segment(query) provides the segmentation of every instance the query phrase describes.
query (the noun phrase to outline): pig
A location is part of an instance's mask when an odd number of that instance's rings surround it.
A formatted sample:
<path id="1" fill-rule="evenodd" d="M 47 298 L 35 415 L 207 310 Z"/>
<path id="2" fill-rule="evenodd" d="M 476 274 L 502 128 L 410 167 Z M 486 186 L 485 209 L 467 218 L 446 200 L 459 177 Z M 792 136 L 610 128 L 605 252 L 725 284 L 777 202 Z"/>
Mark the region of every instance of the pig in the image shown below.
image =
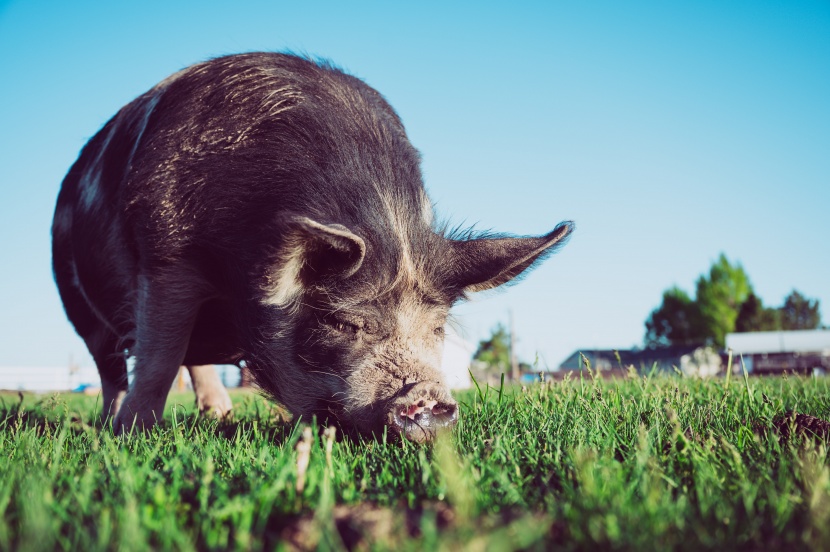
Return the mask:
<path id="1" fill-rule="evenodd" d="M 178 71 L 124 107 L 89 140 L 61 184 L 52 225 L 54 275 L 67 316 L 90 351 L 102 380 L 103 414 L 118 434 L 152 426 L 159 420 L 179 366 L 197 367 L 193 380 L 203 409 L 225 414 L 231 403 L 208 364 L 246 364 L 259 388 L 298 417 L 335 423 L 359 435 L 384 434 L 423 444 L 459 419 L 458 405 L 445 385 L 440 370 L 445 325 L 451 307 L 476 292 L 492 289 L 516 279 L 563 245 L 575 226 L 566 220 L 545 235 L 521 237 L 451 229 L 437 220 L 423 184 L 418 151 L 410 144 L 401 119 L 378 91 L 327 62 L 281 53 L 246 53 L 216 58 Z M 134 357 L 132 382 L 128 385 L 126 357 Z"/>

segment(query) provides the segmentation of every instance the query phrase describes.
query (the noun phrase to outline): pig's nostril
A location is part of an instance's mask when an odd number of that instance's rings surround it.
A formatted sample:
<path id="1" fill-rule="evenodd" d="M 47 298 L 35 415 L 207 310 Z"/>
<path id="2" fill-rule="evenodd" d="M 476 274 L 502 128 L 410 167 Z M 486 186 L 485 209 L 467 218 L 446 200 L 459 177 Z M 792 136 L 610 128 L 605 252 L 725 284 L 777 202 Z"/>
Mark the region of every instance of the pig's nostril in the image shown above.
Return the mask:
<path id="1" fill-rule="evenodd" d="M 431 411 L 438 401 L 433 400 L 425 401 L 424 399 L 420 399 L 419 401 L 404 408 L 400 411 L 399 415 L 404 418 L 415 419 L 426 411 Z"/>
<path id="2" fill-rule="evenodd" d="M 458 418 L 457 405 L 455 404 L 436 404 L 431 410 L 432 417 L 436 422 L 438 424 L 446 426 L 451 426 L 455 424 Z"/>
<path id="3" fill-rule="evenodd" d="M 451 415 L 453 414 L 456 408 L 455 405 L 444 405 L 438 404 L 433 407 L 431 411 L 433 416 L 440 417 L 440 416 Z"/>

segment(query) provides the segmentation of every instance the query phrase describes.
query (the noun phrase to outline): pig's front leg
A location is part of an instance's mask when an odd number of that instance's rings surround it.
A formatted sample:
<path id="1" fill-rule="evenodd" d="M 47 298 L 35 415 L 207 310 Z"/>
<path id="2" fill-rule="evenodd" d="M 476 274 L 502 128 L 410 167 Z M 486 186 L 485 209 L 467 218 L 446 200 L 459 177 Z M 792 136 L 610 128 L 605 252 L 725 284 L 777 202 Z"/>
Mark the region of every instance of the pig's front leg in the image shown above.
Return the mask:
<path id="1" fill-rule="evenodd" d="M 226 416 L 232 411 L 232 404 L 231 399 L 225 387 L 221 381 L 214 365 L 189 365 L 187 367 L 191 377 L 197 401 L 197 405 L 201 413 L 221 418 Z"/>
<path id="2" fill-rule="evenodd" d="M 133 427 L 137 429 L 148 429 L 161 420 L 167 396 L 186 353 L 191 333 L 199 308 L 205 299 L 207 287 L 195 272 L 180 269 L 148 277 L 139 275 L 135 314 L 135 344 L 132 353 L 135 358 L 134 376 L 129 390 L 122 403 L 112 425 L 116 434 L 128 433 Z"/>

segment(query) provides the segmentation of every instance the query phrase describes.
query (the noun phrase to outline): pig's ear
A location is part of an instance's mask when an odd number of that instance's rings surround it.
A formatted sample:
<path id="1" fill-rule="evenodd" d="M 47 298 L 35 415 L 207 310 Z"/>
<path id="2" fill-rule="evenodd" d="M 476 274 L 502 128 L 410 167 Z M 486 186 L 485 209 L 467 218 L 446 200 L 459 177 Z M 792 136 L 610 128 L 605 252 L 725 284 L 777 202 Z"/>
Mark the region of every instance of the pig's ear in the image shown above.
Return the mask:
<path id="1" fill-rule="evenodd" d="M 300 295 L 303 290 L 326 279 L 349 277 L 359 269 L 364 259 L 366 249 L 364 240 L 340 224 L 323 224 L 306 217 L 293 217 L 281 223 L 282 242 L 276 262 L 273 267 L 274 272 L 266 278 L 265 290 L 267 294 L 266 303 L 282 306 L 289 304 Z"/>
<path id="2" fill-rule="evenodd" d="M 488 290 L 509 282 L 555 251 L 564 244 L 574 228 L 573 222 L 568 221 L 558 224 L 553 231 L 543 236 L 535 237 L 501 237 L 451 241 L 453 264 L 450 277 L 451 283 L 467 293 Z"/>

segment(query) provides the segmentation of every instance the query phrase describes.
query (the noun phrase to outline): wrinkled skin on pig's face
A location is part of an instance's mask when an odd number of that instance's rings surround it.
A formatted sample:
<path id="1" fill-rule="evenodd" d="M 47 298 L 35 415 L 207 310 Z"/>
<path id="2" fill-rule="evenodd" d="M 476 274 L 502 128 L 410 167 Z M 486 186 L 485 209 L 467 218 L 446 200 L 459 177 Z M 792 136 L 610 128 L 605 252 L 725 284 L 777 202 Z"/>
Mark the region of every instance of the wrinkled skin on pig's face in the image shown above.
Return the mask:
<path id="1" fill-rule="evenodd" d="M 260 305 L 266 310 L 257 326 L 268 327 L 260 349 L 251 357 L 254 374 L 261 387 L 297 415 L 333 419 L 364 434 L 381 434 L 385 430 L 418 443 L 433 439 L 437 431 L 456 424 L 459 409 L 444 383 L 440 370 L 446 320 L 451 306 L 470 292 L 493 288 L 509 281 L 563 241 L 573 228 L 567 222 L 549 234 L 538 238 L 486 238 L 454 240 L 412 223 L 406 227 L 411 233 L 422 232 L 420 237 L 404 236 L 397 246 L 385 250 L 369 247 L 361 237 L 339 224 L 327 225 L 302 217 L 287 221 L 285 246 L 264 272 Z"/>
<path id="2" fill-rule="evenodd" d="M 378 293 L 387 284 L 359 277 L 347 283 L 319 289 L 307 294 L 293 306 L 294 313 L 287 318 L 282 310 L 272 312 L 273 334 L 284 335 L 291 343 L 290 348 L 274 343 L 279 350 L 292 350 L 290 359 L 276 353 L 282 364 L 278 370 L 257 370 L 259 382 L 296 415 L 336 421 L 346 428 L 365 434 L 381 435 L 385 428 L 392 434 L 420 442 L 431 439 L 439 429 L 452 426 L 458 418 L 457 405 L 447 389 L 440 369 L 444 338 L 444 328 L 454 296 L 422 291 L 422 286 L 410 281 L 393 282 L 388 290 Z M 263 359 L 273 358 L 271 354 L 264 353 Z"/>
<path id="3" fill-rule="evenodd" d="M 428 303 L 410 290 L 391 292 L 386 297 L 345 308 L 327 304 L 318 310 L 310 309 L 304 317 L 306 322 L 298 328 L 299 340 L 308 340 L 308 336 L 319 336 L 309 347 L 299 347 L 295 357 L 310 376 L 322 376 L 321 386 L 328 392 L 318 403 L 318 412 L 331 414 L 362 432 L 382 432 L 384 424 L 394 431 L 403 430 L 390 411 L 393 401 L 414 385 L 420 384 L 424 389 L 418 400 L 433 400 L 452 408 L 455 404 L 444 384 L 440 369 L 444 327 L 449 307 Z"/>

